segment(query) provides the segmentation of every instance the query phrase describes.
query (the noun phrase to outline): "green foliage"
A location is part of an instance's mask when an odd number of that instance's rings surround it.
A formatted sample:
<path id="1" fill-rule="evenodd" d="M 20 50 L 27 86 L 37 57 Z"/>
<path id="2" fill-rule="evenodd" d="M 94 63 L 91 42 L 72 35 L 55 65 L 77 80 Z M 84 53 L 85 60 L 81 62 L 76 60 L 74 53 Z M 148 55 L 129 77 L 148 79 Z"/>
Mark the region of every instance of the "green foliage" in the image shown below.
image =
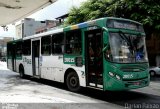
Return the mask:
<path id="1" fill-rule="evenodd" d="M 65 24 L 70 25 L 70 24 L 74 24 L 86 21 L 91 20 L 98 18 L 107 16 L 106 13 L 107 15 L 106 11 L 106 7 L 107 7 L 111 4 L 108 2 L 112 0 L 87 0 L 89 1 L 84 2 L 79 8 L 75 7 L 72 8 L 69 13 L 69 17 L 68 17 L 66 22 L 65 23 Z"/>
<path id="2" fill-rule="evenodd" d="M 158 1 L 154 0 L 131 0 L 133 1 L 127 0 L 123 0 L 123 5 L 124 5 L 128 4 L 129 8 L 125 9 L 127 10 L 126 13 L 130 13 L 129 16 L 124 16 L 127 18 L 135 20 L 140 22 L 144 24 L 145 25 L 149 26 L 149 27 L 154 29 L 156 30 L 160 27 L 157 25 L 160 25 L 160 1 L 156 0 Z"/>
<path id="3" fill-rule="evenodd" d="M 81 22 L 83 19 L 83 13 L 82 15 L 80 11 L 81 11 L 79 8 L 73 7 L 70 11 L 69 15 L 67 19 L 68 19 L 66 23 L 65 21 L 65 24 L 75 24 Z"/>
<path id="4" fill-rule="evenodd" d="M 144 26 L 153 30 L 160 30 L 160 1 L 158 0 L 89 0 L 85 2 L 79 7 L 80 8 L 74 7 L 72 8 L 69 14 L 66 24 L 75 24 L 86 21 L 102 17 L 110 16 L 127 18 L 130 19 L 135 20 L 144 24 Z"/>

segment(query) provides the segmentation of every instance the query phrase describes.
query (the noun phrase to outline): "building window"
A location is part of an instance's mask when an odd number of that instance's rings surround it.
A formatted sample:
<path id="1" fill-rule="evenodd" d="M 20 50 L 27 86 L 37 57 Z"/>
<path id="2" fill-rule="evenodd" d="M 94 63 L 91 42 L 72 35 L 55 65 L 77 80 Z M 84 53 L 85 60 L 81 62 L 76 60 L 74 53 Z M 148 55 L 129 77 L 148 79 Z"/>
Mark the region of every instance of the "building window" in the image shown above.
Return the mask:
<path id="1" fill-rule="evenodd" d="M 66 50 L 65 49 L 66 54 L 81 54 L 82 47 L 81 44 L 82 46 L 81 41 L 82 43 L 81 38 L 81 31 L 79 30 L 73 30 L 75 31 L 70 31 L 66 33 L 66 42 L 65 46 Z"/>
<path id="2" fill-rule="evenodd" d="M 62 33 L 58 33 L 60 34 L 56 34 L 52 36 L 52 54 L 63 54 L 64 52 L 64 34 Z"/>
<path id="3" fill-rule="evenodd" d="M 51 36 L 45 36 L 41 38 L 41 54 L 44 55 L 51 55 Z"/>

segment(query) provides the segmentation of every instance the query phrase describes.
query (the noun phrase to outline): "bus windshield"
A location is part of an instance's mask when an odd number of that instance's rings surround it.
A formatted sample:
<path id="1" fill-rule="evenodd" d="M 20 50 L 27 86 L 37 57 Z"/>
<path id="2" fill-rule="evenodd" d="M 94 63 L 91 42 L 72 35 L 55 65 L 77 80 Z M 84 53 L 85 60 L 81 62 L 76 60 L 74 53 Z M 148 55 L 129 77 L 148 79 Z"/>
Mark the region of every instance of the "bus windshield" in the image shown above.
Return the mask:
<path id="1" fill-rule="evenodd" d="M 127 63 L 144 62 L 148 62 L 147 54 L 146 49 L 145 40 L 145 36 L 139 35 L 135 35 L 127 34 L 120 32 L 118 33 L 108 33 L 110 34 L 109 37 L 110 47 L 111 53 L 111 57 L 110 61 L 116 62 L 119 63 Z"/>

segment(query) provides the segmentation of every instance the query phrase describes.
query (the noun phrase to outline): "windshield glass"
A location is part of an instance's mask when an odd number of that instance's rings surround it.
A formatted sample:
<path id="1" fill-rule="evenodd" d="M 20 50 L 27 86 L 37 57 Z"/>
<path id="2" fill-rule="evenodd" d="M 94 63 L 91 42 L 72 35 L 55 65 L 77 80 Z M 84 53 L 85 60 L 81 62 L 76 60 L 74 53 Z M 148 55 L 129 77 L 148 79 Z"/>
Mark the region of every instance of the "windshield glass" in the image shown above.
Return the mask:
<path id="1" fill-rule="evenodd" d="M 116 62 L 119 63 L 127 63 L 144 62 L 148 62 L 147 53 L 146 51 L 145 38 L 144 36 L 137 35 L 125 34 L 121 32 L 117 33 L 110 33 L 109 39 L 110 43 L 111 55 L 110 61 Z"/>

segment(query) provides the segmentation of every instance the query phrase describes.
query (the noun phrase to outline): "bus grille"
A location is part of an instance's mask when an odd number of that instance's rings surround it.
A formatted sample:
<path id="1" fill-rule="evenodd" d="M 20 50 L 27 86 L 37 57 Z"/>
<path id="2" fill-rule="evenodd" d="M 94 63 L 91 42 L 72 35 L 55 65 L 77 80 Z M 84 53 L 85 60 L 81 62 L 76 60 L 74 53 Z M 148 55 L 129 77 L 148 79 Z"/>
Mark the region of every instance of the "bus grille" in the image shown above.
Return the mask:
<path id="1" fill-rule="evenodd" d="M 126 72 L 141 72 L 146 70 L 147 68 L 148 67 L 140 66 L 124 66 L 123 68 L 123 65 L 120 69 L 121 71 Z"/>
<path id="2" fill-rule="evenodd" d="M 147 77 L 143 77 L 143 78 L 131 79 L 121 79 L 124 81 L 128 82 L 137 81 L 149 78 Z"/>

